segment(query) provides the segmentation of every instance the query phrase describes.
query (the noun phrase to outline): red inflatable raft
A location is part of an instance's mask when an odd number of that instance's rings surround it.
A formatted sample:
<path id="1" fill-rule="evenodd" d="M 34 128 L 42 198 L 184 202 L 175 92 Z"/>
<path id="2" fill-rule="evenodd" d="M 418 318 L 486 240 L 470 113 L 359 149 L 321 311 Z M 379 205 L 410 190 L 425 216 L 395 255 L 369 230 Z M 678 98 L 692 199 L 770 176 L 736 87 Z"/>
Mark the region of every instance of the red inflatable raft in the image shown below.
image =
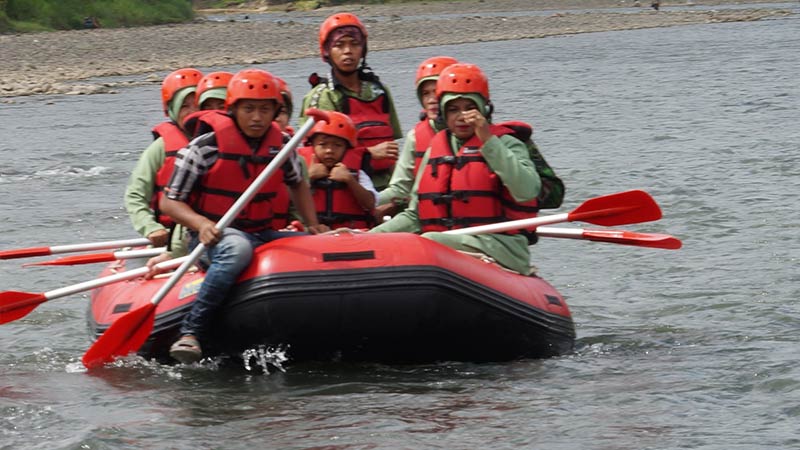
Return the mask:
<path id="1" fill-rule="evenodd" d="M 414 234 L 391 233 L 383 234 L 342 234 L 285 238 L 259 247 L 250 266 L 241 276 L 214 323 L 204 347 L 205 353 L 238 356 L 245 350 L 263 346 L 285 349 L 291 361 L 335 361 L 401 363 L 441 361 L 501 361 L 527 357 L 550 357 L 572 351 L 575 337 L 574 325 L 564 299 L 550 284 L 538 277 L 517 275 Z M 94 290 L 87 318 L 91 335 L 96 338 L 125 313 L 147 303 L 167 278 L 150 280 L 139 279 L 107 286 Z M 190 308 L 203 277 L 203 272 L 188 273 L 157 307 L 154 330 L 139 353 L 148 358 L 166 359 L 168 348 L 177 337 L 182 317 Z M 125 269 L 122 262 L 110 265 L 103 274 Z"/>

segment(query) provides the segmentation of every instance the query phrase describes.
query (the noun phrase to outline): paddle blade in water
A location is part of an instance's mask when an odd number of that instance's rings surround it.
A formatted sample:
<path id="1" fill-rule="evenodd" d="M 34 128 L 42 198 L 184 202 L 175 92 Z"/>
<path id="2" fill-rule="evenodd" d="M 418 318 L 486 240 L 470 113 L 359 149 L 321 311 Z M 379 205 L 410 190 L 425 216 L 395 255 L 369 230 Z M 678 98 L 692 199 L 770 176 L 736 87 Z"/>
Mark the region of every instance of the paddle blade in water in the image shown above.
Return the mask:
<path id="1" fill-rule="evenodd" d="M 5 291 L 0 294 L 0 324 L 7 323 L 18 319 L 28 314 L 40 304 L 48 300 L 44 294 L 38 293 L 32 293 L 16 291 Z"/>
<path id="2" fill-rule="evenodd" d="M 87 351 L 82 358 L 83 365 L 89 369 L 100 367 L 106 363 L 111 362 L 117 357 L 125 356 L 138 350 L 148 338 L 152 330 L 154 324 L 156 304 L 149 303 L 144 306 L 129 312 L 115 321 L 94 343 Z"/>
<path id="3" fill-rule="evenodd" d="M 683 243 L 678 239 L 672 236 L 664 234 L 646 233 L 642 233 L 620 230 L 584 230 L 583 235 L 585 239 L 593 241 L 604 242 L 643 247 L 666 249 L 680 249 Z"/>
<path id="4" fill-rule="evenodd" d="M 653 198 L 646 192 L 639 190 L 632 190 L 593 198 L 586 201 L 573 211 L 569 213 L 569 221 L 582 221 L 598 225 L 609 226 L 646 222 L 660 219 L 662 215 L 659 207 Z"/>

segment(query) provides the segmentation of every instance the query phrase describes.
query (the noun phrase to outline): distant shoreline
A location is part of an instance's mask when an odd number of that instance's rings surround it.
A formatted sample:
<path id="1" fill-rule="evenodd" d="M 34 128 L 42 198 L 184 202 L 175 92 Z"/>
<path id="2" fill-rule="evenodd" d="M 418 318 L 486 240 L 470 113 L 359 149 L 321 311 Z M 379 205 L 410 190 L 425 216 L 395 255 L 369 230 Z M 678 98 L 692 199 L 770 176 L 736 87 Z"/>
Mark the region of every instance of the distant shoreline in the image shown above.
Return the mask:
<path id="1" fill-rule="evenodd" d="M 279 21 L 236 20 L 228 22 L 201 21 L 193 23 L 132 28 L 62 31 L 0 36 L 0 43 L 4 56 L 0 61 L 0 98 L 0 102 L 14 101 L 6 97 L 49 94 L 87 94 L 112 92 L 125 86 L 160 83 L 160 73 L 187 66 L 210 67 L 256 64 L 313 56 L 318 54 L 318 25 L 325 17 L 343 8 L 323 8 L 313 11 L 286 12 L 278 9 Z M 688 9 L 685 2 L 662 2 L 658 13 L 649 7 L 649 0 L 642 1 L 638 12 L 619 11 L 620 5 L 630 9 L 633 3 L 606 0 L 461 0 L 454 6 L 454 2 L 395 3 L 380 5 L 351 5 L 347 10 L 361 16 L 369 30 L 370 51 L 475 42 L 522 39 L 582 33 L 662 27 L 719 22 L 751 21 L 791 13 L 767 5 L 745 9 Z M 127 82 L 89 80 L 97 77 L 142 75 L 139 79 Z M 744 2 L 710 0 L 694 1 L 695 5 L 740 4 Z M 547 15 L 525 15 L 525 11 L 558 11 Z M 586 13 L 574 8 L 597 10 Z M 459 15 L 452 15 L 452 9 L 457 7 Z M 456 36 L 449 30 L 460 30 Z M 670 5 L 683 6 L 671 10 Z"/>

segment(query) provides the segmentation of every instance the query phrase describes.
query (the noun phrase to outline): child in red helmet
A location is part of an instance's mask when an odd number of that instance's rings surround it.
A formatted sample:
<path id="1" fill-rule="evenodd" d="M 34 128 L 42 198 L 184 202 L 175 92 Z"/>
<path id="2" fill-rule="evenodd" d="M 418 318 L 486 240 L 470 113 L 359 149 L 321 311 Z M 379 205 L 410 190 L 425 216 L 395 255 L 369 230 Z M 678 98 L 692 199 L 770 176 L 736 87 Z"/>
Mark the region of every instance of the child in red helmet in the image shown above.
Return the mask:
<path id="1" fill-rule="evenodd" d="M 535 216 L 538 209 L 536 202 L 541 186 L 541 181 L 524 143 L 510 135 L 514 130 L 490 124 L 492 106 L 490 101 L 488 80 L 480 68 L 474 65 L 461 63 L 448 66 L 440 73 L 436 86 L 440 115 L 447 127 L 431 139 L 430 148 L 422 159 L 412 192 L 409 207 L 389 221 L 373 229 L 372 232 L 423 232 L 422 236 L 462 251 L 477 252 L 487 255 L 506 268 L 527 275 L 530 271 L 528 240 L 524 233 L 503 233 L 476 235 L 452 235 L 441 233 L 448 230 Z"/>
<path id="2" fill-rule="evenodd" d="M 367 29 L 357 17 L 349 13 L 337 13 L 327 18 L 320 27 L 319 40 L 320 53 L 323 60 L 331 66 L 331 72 L 327 78 L 320 77 L 315 73 L 308 79 L 313 87 L 303 99 L 303 111 L 309 107 L 346 113 L 353 121 L 358 129 L 358 144 L 369 152 L 369 164 L 365 166 L 377 189 L 386 188 L 400 148 L 394 140 L 403 137 L 391 95 L 388 90 L 366 64 L 367 46 Z"/>
<path id="3" fill-rule="evenodd" d="M 309 133 L 308 146 L 297 150 L 306 162 L 319 221 L 333 229 L 340 228 L 363 229 L 371 227 L 373 223 L 373 211 L 378 194 L 368 176 L 361 168 L 361 154 L 352 152 L 357 143 L 355 126 L 349 117 L 341 113 L 330 111 L 329 120 L 318 122 Z"/>
<path id="4" fill-rule="evenodd" d="M 132 223 L 137 232 L 150 240 L 153 246 L 162 247 L 170 243 L 174 254 L 185 254 L 182 229 L 172 230 L 172 240 L 169 239 L 171 230 L 174 225 L 173 221 L 161 212 L 158 205 L 162 190 L 171 175 L 175 155 L 179 149 L 187 145 L 191 134 L 187 132 L 183 124 L 185 119 L 196 110 L 195 94 L 197 85 L 203 74 L 194 68 L 183 68 L 170 73 L 164 78 L 161 89 L 163 110 L 168 120 L 154 127 L 152 131 L 155 139 L 144 151 L 130 176 L 129 181 L 124 197 L 124 203 Z"/>
<path id="5" fill-rule="evenodd" d="M 289 138 L 273 123 L 282 102 L 277 80 L 264 70 L 250 69 L 238 72 L 228 84 L 225 105 L 227 112 L 211 112 L 200 117 L 197 137 L 180 151 L 175 163 L 175 169 L 160 203 L 162 210 L 176 221 L 191 230 L 189 247 L 193 248 L 201 242 L 207 247 L 208 268 L 199 292 L 181 326 L 181 338 L 170 348 L 170 355 L 182 363 L 192 363 L 200 360 L 203 354 L 200 345 L 215 313 L 240 274 L 249 265 L 255 246 L 296 233 L 281 231 L 287 224 L 290 197 L 311 233 L 327 231 L 327 227 L 318 223 L 308 183 L 304 180 L 297 156 L 293 152 L 281 167 L 264 185 L 252 200 L 228 227 L 221 231 L 214 226 L 280 150 Z"/>
<path id="6" fill-rule="evenodd" d="M 439 111 L 438 101 L 436 95 L 436 82 L 440 73 L 448 66 L 457 63 L 457 59 L 447 56 L 436 56 L 427 59 L 421 63 L 417 70 L 415 81 L 415 86 L 417 97 L 423 110 L 419 121 L 414 128 L 407 133 L 400 155 L 387 188 L 381 191 L 376 209 L 376 217 L 379 222 L 385 215 L 392 216 L 404 209 L 407 205 L 417 171 L 423 156 L 429 145 L 432 138 L 443 126 L 437 119 Z"/>
<path id="7" fill-rule="evenodd" d="M 281 77 L 275 77 L 279 84 L 279 89 L 283 98 L 283 102 L 278 115 L 275 120 L 278 124 L 282 131 L 286 132 L 290 135 L 294 135 L 294 129 L 291 127 L 290 122 L 293 110 L 293 100 L 291 91 L 287 83 Z"/>

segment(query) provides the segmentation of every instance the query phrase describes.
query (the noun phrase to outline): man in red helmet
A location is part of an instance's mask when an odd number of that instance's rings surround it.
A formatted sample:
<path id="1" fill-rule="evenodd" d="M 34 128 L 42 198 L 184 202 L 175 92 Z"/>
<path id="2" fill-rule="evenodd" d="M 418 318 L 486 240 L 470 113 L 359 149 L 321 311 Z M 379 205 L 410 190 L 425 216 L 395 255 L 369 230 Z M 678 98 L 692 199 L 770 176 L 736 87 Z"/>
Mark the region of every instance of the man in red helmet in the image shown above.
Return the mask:
<path id="1" fill-rule="evenodd" d="M 228 84 L 225 105 L 228 113 L 214 112 L 199 117 L 198 136 L 176 156 L 175 169 L 160 203 L 162 210 L 176 221 L 190 229 L 190 249 L 202 242 L 208 249 L 206 255 L 208 268 L 200 290 L 181 326 L 181 338 L 170 348 L 170 355 L 182 363 L 194 363 L 202 358 L 201 342 L 215 311 L 219 308 L 239 275 L 250 263 L 254 248 L 264 243 L 297 233 L 281 231 L 287 224 L 290 199 L 303 219 L 309 232 L 316 233 L 329 230 L 318 222 L 308 183 L 304 179 L 297 156 L 293 151 L 286 162 L 265 184 L 229 227 L 220 232 L 215 225 L 254 180 L 279 152 L 288 139 L 274 122 L 282 102 L 278 83 L 272 75 L 262 70 L 250 69 L 238 72 Z"/>
<path id="2" fill-rule="evenodd" d="M 447 56 L 436 56 L 427 59 L 421 63 L 417 70 L 415 81 L 415 85 L 417 97 L 423 110 L 415 127 L 407 133 L 401 152 L 389 183 L 388 187 L 380 192 L 379 205 L 376 209 L 376 218 L 380 222 L 385 215 L 393 216 L 407 207 L 409 198 L 418 169 L 423 156 L 428 147 L 433 136 L 444 127 L 443 123 L 437 120 L 439 109 L 438 101 L 436 95 L 436 82 L 440 73 L 448 66 L 457 63 L 457 59 Z"/>
<path id="3" fill-rule="evenodd" d="M 373 226 L 373 211 L 378 195 L 369 177 L 362 169 L 360 154 L 351 151 L 357 144 L 357 131 L 351 119 L 343 113 L 331 111 L 328 121 L 317 122 L 309 133 L 308 146 L 297 150 L 308 166 L 308 172 L 319 221 L 333 229 L 342 228 L 365 229 Z"/>
<path id="4" fill-rule="evenodd" d="M 447 127 L 431 138 L 430 148 L 422 159 L 412 192 L 409 207 L 389 221 L 370 231 L 377 232 L 423 232 L 422 236 L 462 251 L 483 253 L 508 269 L 525 274 L 530 272 L 528 240 L 524 233 L 499 233 L 470 236 L 444 234 L 443 231 L 535 216 L 538 210 L 537 200 L 541 187 L 541 180 L 524 143 L 512 136 L 513 130 L 506 127 L 491 125 L 490 120 L 492 109 L 487 78 L 476 65 L 459 63 L 448 66 L 439 75 L 436 86 L 440 114 Z"/>
<path id="5" fill-rule="evenodd" d="M 132 223 L 137 232 L 149 239 L 156 248 L 169 244 L 174 255 L 185 254 L 182 229 L 173 229 L 174 225 L 173 221 L 161 212 L 158 206 L 162 191 L 172 172 L 174 158 L 178 150 L 186 146 L 191 135 L 184 127 L 184 120 L 196 110 L 196 88 L 203 74 L 194 68 L 183 68 L 168 74 L 162 82 L 162 105 L 165 115 L 170 119 L 153 128 L 152 132 L 155 139 L 144 151 L 130 176 L 124 197 L 124 203 Z M 168 239 L 172 232 L 172 240 Z"/>
<path id="6" fill-rule="evenodd" d="M 312 73 L 309 81 L 313 87 L 303 100 L 303 111 L 309 107 L 346 113 L 354 122 L 358 131 L 358 145 L 366 148 L 369 155 L 367 169 L 377 189 L 382 189 L 387 186 L 399 152 L 399 147 L 395 140 L 403 137 L 390 92 L 366 65 L 367 45 L 367 30 L 355 15 L 347 13 L 337 13 L 327 18 L 320 27 L 319 39 L 320 53 L 323 60 L 330 65 L 331 71 L 327 79 Z"/>

